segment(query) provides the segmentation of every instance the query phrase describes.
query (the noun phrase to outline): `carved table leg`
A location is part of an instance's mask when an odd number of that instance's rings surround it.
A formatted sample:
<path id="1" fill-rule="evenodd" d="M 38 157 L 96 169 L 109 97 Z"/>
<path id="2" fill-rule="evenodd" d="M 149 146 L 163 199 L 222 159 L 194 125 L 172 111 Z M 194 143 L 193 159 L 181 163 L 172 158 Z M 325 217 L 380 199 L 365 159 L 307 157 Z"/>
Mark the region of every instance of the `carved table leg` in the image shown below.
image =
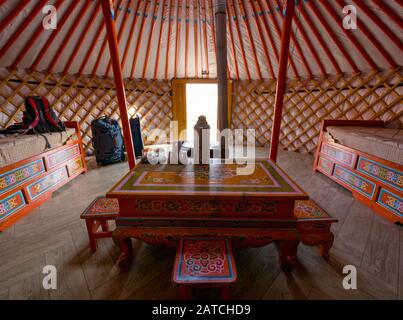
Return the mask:
<path id="1" fill-rule="evenodd" d="M 284 241 L 280 241 L 280 262 L 281 268 L 284 272 L 289 273 L 293 270 L 297 253 L 296 254 L 299 241 L 297 240 L 282 240 Z"/>
<path id="2" fill-rule="evenodd" d="M 134 257 L 132 243 L 130 237 L 127 237 L 121 230 L 117 229 L 113 232 L 112 236 L 113 240 L 118 247 L 120 248 L 121 252 L 120 256 L 118 260 L 118 265 L 120 272 L 124 273 L 129 271 Z"/>
<path id="3" fill-rule="evenodd" d="M 331 231 L 328 235 L 327 239 L 323 241 L 320 247 L 322 257 L 327 260 L 329 259 L 329 251 L 331 248 L 333 244 L 334 240 L 334 235 Z"/>

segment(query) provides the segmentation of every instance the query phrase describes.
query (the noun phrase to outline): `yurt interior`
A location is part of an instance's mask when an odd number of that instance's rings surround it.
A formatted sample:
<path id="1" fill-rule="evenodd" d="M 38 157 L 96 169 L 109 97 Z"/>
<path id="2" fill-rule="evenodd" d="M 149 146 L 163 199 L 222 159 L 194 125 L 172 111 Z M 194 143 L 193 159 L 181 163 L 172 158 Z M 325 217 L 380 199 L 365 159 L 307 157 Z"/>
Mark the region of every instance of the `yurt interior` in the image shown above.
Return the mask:
<path id="1" fill-rule="evenodd" d="M 0 300 L 179 300 L 320 300 L 403 300 L 403 46 L 402 31 L 403 1 L 399 0 L 0 0 Z"/>

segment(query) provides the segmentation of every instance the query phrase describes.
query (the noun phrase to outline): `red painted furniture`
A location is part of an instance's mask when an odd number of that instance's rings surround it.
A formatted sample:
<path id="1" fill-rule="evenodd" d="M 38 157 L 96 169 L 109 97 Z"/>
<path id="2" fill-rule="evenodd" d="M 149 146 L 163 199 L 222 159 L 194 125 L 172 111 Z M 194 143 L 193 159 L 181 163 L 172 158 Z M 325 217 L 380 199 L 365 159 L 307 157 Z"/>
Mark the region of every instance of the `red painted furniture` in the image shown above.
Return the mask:
<path id="1" fill-rule="evenodd" d="M 65 145 L 51 149 L 43 153 L 4 167 L 0 169 L 0 231 L 4 230 L 11 225 L 50 198 L 53 192 L 86 171 L 86 163 L 84 154 L 79 126 L 77 122 L 65 122 L 67 128 L 75 128 L 75 135 L 67 141 Z"/>
<path id="2" fill-rule="evenodd" d="M 337 183 L 350 190 L 355 198 L 367 205 L 380 214 L 393 222 L 398 222 L 403 223 L 403 166 L 348 147 L 344 146 L 326 138 L 326 128 L 329 126 L 356 126 L 379 127 L 385 126 L 382 121 L 346 120 L 323 120 L 317 150 L 315 156 L 314 171 L 318 171 L 324 174 Z"/>
<path id="3" fill-rule="evenodd" d="M 300 240 L 303 244 L 311 246 L 321 246 L 321 254 L 325 259 L 329 259 L 329 251 L 333 245 L 334 237 L 333 233 L 330 231 L 332 223 L 339 221 L 333 218 L 321 208 L 312 200 L 306 200 L 302 201 L 296 201 L 294 210 L 294 214 L 297 219 L 297 229 L 300 236 Z"/>
<path id="4" fill-rule="evenodd" d="M 181 300 L 190 298 L 189 290 L 191 286 L 198 286 L 219 287 L 221 290 L 221 299 L 230 299 L 230 288 L 237 280 L 237 273 L 231 247 L 230 240 L 223 238 L 197 237 L 192 238 L 185 238 L 180 241 L 178 245 L 173 272 L 172 281 L 178 285 Z"/>
<path id="5" fill-rule="evenodd" d="M 298 240 L 294 210 L 295 200 L 308 200 L 308 195 L 272 161 L 256 161 L 254 170 L 244 175 L 238 174 L 239 165 L 211 160 L 211 165 L 150 165 L 141 163 L 121 179 L 105 196 L 112 198 L 117 198 L 119 202 L 119 215 L 116 219 L 116 228 L 112 235 L 115 243 L 120 246 L 121 254 L 118 265 L 122 273 L 129 270 L 134 257 L 131 237 L 153 244 L 165 244 L 176 248 L 181 238 L 201 236 L 229 238 L 234 249 L 250 246 L 259 247 L 275 242 L 280 242 L 280 263 L 284 271 L 288 272 L 292 270 L 294 265 L 294 253 Z"/>
<path id="6" fill-rule="evenodd" d="M 115 220 L 115 219 L 119 212 L 119 205 L 117 199 L 109 198 L 104 197 L 106 196 L 100 196 L 95 199 L 85 210 L 81 215 L 80 218 L 85 220 L 87 228 L 89 240 L 90 247 L 93 252 L 95 252 L 97 248 L 97 244 L 96 239 L 103 238 L 108 238 L 112 237 L 112 233 L 110 230 L 108 222 L 110 220 Z M 97 231 L 101 228 L 102 231 Z"/>

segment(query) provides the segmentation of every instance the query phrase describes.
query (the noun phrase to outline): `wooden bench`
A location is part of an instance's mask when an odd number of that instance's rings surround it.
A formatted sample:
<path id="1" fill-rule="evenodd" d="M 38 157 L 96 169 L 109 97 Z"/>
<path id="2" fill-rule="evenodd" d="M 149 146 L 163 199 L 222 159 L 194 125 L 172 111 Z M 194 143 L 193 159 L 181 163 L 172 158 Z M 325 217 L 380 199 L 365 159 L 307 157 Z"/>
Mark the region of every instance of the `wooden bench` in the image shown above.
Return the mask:
<path id="1" fill-rule="evenodd" d="M 185 238 L 180 241 L 178 245 L 173 272 L 173 282 L 178 286 L 181 299 L 190 299 L 190 287 L 194 286 L 213 287 L 217 287 L 221 289 L 220 296 L 223 299 L 230 299 L 231 293 L 231 286 L 237 281 L 237 274 L 230 241 L 224 238 L 204 237 L 196 237 L 192 238 Z"/>
<path id="2" fill-rule="evenodd" d="M 334 236 L 330 229 L 331 229 L 331 224 L 339 221 L 332 217 L 315 203 L 313 200 L 306 200 L 302 201 L 295 201 L 294 214 L 297 219 L 297 229 L 300 236 L 300 241 L 304 244 L 311 246 L 321 246 L 321 254 L 325 259 L 329 259 L 329 251 L 333 244 Z"/>
<path id="3" fill-rule="evenodd" d="M 107 238 L 112 236 L 112 232 L 110 230 L 108 221 L 115 219 L 119 212 L 119 207 L 117 199 L 107 198 L 104 196 L 100 196 L 95 199 L 85 210 L 81 215 L 80 218 L 85 220 L 87 228 L 89 240 L 90 247 L 93 252 L 95 252 L 97 248 L 97 244 L 96 239 L 103 238 Z M 98 230 L 101 228 L 101 231 Z"/>

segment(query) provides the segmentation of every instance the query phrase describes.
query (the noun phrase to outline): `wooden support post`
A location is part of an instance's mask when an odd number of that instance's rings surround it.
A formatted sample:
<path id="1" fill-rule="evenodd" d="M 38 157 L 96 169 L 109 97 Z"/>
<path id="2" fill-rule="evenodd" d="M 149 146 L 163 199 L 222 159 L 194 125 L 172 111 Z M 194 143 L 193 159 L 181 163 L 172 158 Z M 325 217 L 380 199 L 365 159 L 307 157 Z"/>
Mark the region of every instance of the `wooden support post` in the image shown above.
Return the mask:
<path id="1" fill-rule="evenodd" d="M 281 43 L 281 47 L 279 63 L 279 69 L 278 73 L 274 113 L 272 131 L 271 136 L 270 153 L 269 157 L 272 161 L 276 162 L 277 158 L 278 147 L 281 123 L 282 117 L 282 113 L 287 76 L 287 66 L 289 55 L 289 49 L 291 30 L 292 22 L 294 11 L 294 0 L 287 0 L 286 11 L 286 15 L 283 21 L 282 30 Z"/>
<path id="2" fill-rule="evenodd" d="M 135 158 L 128 115 L 127 110 L 126 97 L 119 53 L 115 25 L 112 16 L 110 1 L 108 0 L 101 0 L 102 9 L 107 32 L 108 41 L 115 83 L 115 86 L 120 114 L 123 130 L 124 140 L 128 156 L 129 168 L 131 169 L 135 167 Z"/>
<path id="3" fill-rule="evenodd" d="M 218 128 L 221 131 L 228 128 L 228 89 L 227 66 L 227 32 L 226 9 L 226 0 L 216 0 L 216 26 L 217 68 L 218 92 L 217 120 Z M 225 157 L 225 141 L 223 136 L 220 143 L 221 147 L 221 158 Z"/>

